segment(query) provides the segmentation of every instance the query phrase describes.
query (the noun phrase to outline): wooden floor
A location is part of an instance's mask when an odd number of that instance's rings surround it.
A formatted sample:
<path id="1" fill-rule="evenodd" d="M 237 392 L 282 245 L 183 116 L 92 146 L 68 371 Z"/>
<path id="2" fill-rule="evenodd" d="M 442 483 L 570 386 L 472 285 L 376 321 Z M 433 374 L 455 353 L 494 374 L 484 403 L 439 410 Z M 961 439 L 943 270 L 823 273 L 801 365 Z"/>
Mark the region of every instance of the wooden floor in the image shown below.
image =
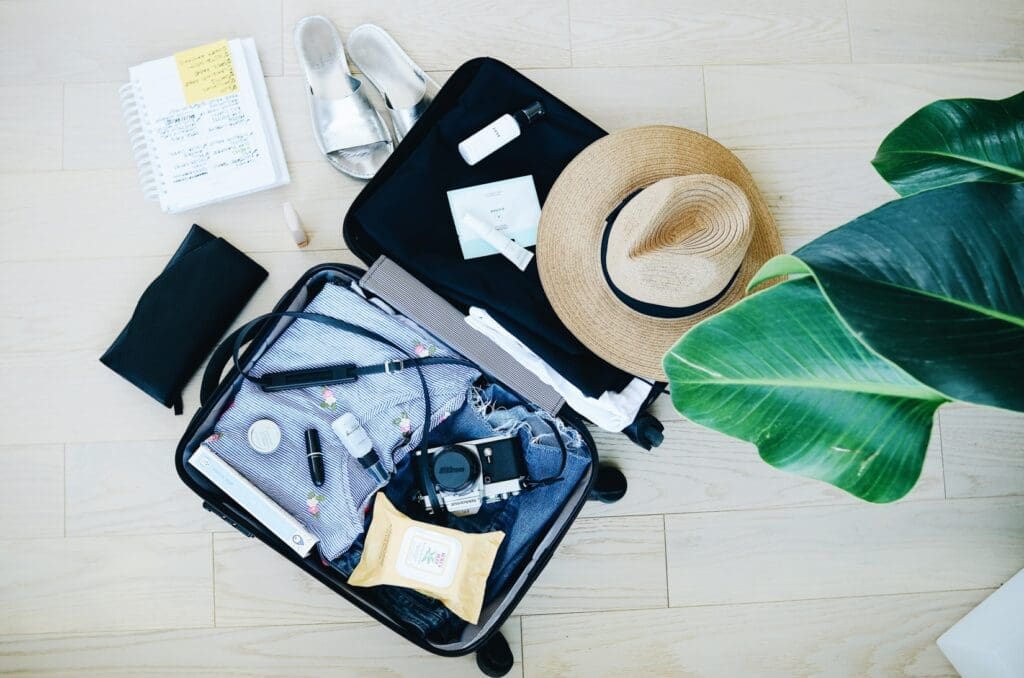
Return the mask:
<path id="1" fill-rule="evenodd" d="M 186 423 L 130 387 L 97 361 L 193 220 L 245 250 L 272 273 L 243 316 L 265 312 L 303 270 L 321 261 L 355 261 L 340 238 L 341 217 L 361 187 L 320 160 L 311 136 L 290 29 L 302 15 L 327 13 L 344 33 L 365 20 L 385 26 L 422 66 L 442 79 L 465 59 L 487 53 L 513 64 L 610 130 L 655 122 L 676 124 L 708 133 L 740 154 L 763 189 L 790 249 L 894 196 L 868 163 L 884 134 L 926 101 L 954 96 L 1005 97 L 1024 88 L 1024 4 L 1019 0 L 570 0 L 458 1 L 185 0 L 162 2 L 0 0 L 0 673 L 84 675 L 475 675 L 472 658 L 448 660 L 427 655 L 372 622 L 284 561 L 202 510 L 172 470 L 173 445 Z M 518 660 L 513 675 L 932 676 L 953 673 L 935 645 L 936 637 L 1024 565 L 1024 417 L 962 405 L 942 408 L 922 480 L 907 500 L 888 506 L 866 505 L 824 485 L 770 470 L 751 447 L 679 419 L 665 400 L 655 407 L 666 421 L 666 443 L 646 454 L 618 435 L 599 434 L 601 456 L 627 471 L 630 494 L 615 506 L 589 506 L 505 630 Z M 256 37 L 292 175 L 290 186 L 179 216 L 167 216 L 141 198 L 116 95 L 130 65 L 216 39 L 250 35 Z M 313 237 L 306 252 L 292 247 L 280 214 L 284 199 L 294 203 Z M 185 393 L 189 411 L 197 406 L 197 383 Z"/>

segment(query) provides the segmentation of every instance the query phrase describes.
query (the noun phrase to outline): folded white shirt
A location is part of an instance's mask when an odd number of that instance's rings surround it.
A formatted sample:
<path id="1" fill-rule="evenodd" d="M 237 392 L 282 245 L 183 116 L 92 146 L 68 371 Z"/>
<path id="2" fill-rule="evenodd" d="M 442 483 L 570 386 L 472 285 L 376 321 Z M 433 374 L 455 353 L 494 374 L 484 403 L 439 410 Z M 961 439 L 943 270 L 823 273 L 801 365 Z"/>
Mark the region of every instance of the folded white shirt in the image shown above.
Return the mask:
<path id="1" fill-rule="evenodd" d="M 633 422 L 653 388 L 653 383 L 636 377 L 620 392 L 605 391 L 599 398 L 589 397 L 555 370 L 545 361 L 493 319 L 485 310 L 472 306 L 465 320 L 469 325 L 489 338 L 545 383 L 555 389 L 574 410 L 601 428 L 610 432 L 618 432 Z"/>

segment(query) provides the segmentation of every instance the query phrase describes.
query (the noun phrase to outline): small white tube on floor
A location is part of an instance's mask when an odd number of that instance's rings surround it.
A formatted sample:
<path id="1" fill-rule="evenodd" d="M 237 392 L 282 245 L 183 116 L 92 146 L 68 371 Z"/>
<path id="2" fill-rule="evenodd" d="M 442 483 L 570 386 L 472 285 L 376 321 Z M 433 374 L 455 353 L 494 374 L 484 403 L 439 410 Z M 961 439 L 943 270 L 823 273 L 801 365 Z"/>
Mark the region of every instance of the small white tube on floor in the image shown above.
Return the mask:
<path id="1" fill-rule="evenodd" d="M 491 225 L 469 213 L 465 213 L 462 218 L 462 224 L 468 227 L 505 257 L 518 267 L 523 272 L 533 258 L 533 253 L 521 246 Z"/>
<path id="2" fill-rule="evenodd" d="M 298 214 L 290 202 L 283 202 L 283 209 L 285 221 L 296 245 L 301 248 L 308 244 L 308 238 L 302 227 Z"/>

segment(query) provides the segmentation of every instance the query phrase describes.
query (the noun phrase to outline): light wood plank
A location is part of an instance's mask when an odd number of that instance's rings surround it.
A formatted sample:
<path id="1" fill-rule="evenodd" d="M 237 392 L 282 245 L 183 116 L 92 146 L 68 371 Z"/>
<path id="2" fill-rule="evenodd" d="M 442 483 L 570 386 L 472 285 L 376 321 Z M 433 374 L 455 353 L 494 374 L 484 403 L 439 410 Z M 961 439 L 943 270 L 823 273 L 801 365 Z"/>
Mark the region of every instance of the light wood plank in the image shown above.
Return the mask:
<path id="1" fill-rule="evenodd" d="M 523 617 L 523 640 L 527 676 L 585 675 L 614 677 L 632 675 L 782 676 L 952 676 L 956 674 L 935 645 L 936 638 L 992 591 L 974 591 L 746 605 L 592 614 L 531 616 Z"/>
<path id="2" fill-rule="evenodd" d="M 743 63 L 808 62 L 849 62 L 849 44 L 844 3 L 840 0 L 783 0 L 766 4 L 750 0 L 728 0 L 712 3 L 695 0 L 636 0 L 626 3 L 610 0 L 570 0 L 573 62 L 574 66 L 623 66 Z"/>
<path id="3" fill-rule="evenodd" d="M 18 352 L 30 348 L 32 352 L 92 350 L 97 358 L 112 342 L 129 319 L 140 296 L 167 263 L 167 256 L 37 262 L 18 262 L 0 263 L 0 288 L 7 292 L 0 300 L 0 352 Z M 361 263 L 347 250 L 312 251 L 296 249 L 290 252 L 251 252 L 252 258 L 266 269 L 269 275 L 235 321 L 235 326 L 269 310 L 306 270 L 316 265 L 328 262 Z M 68 281 L 74 281 L 74 293 L 68 288 Z"/>
<path id="4" fill-rule="evenodd" d="M 712 66 L 705 69 L 710 135 L 730 148 L 801 147 L 877 147 L 888 132 L 919 108 L 936 99 L 955 97 L 1003 98 L 1017 92 L 1024 77 L 1024 62 L 932 65 L 862 65 Z"/>
<path id="5" fill-rule="evenodd" d="M 132 676 L 164 674 L 211 677 L 240 676 L 293 678 L 297 676 L 412 676 L 434 675 L 475 677 L 480 675 L 473 657 L 447 658 L 429 654 L 376 623 L 353 624 L 306 624 L 260 628 L 181 630 L 107 634 L 88 632 L 74 634 L 0 639 L 0 670 L 50 676 Z M 522 676 L 519 618 L 513 616 L 501 630 L 509 642 L 516 661 L 510 677 Z"/>
<path id="6" fill-rule="evenodd" d="M 64 85 L 64 135 L 66 140 L 63 156 L 63 168 L 67 170 L 121 168 L 135 168 L 134 161 L 129 142 L 129 137 L 118 94 L 123 81 L 94 83 L 68 83 Z M 275 78 L 267 78 L 268 83 Z"/>
<path id="7" fill-rule="evenodd" d="M 902 0 L 895 2 L 884 0 L 848 0 L 853 58 L 855 62 L 935 62 L 965 60 L 1024 60 L 1024 9 L 1018 0 L 953 0 L 940 3 L 928 0 Z"/>
<path id="8" fill-rule="evenodd" d="M 217 534 L 214 538 L 216 613 L 218 627 L 251 626 L 266 626 L 286 624 L 310 624 L 367 621 L 370 617 L 258 540 L 245 538 L 235 530 L 229 534 Z"/>
<path id="9" fill-rule="evenodd" d="M 0 562 L 0 593 L 4 614 L 0 616 L 0 634 L 10 634 L 197 627 L 213 626 L 213 602 L 210 534 L 185 534 L 75 539 L 50 539 L 3 541 Z"/>
<path id="10" fill-rule="evenodd" d="M 629 488 L 624 498 L 611 506 L 592 501 L 586 505 L 583 516 L 632 515 L 771 508 L 775 507 L 858 503 L 852 496 L 825 483 L 775 469 L 762 461 L 753 445 L 699 426 L 687 420 L 665 420 L 665 442 L 650 453 L 641 449 L 621 434 L 594 431 L 601 462 L 621 468 L 627 477 Z M 919 483 L 908 497 L 914 499 L 941 499 L 943 495 L 942 468 L 939 437 L 936 431 L 933 436 Z"/>
<path id="11" fill-rule="evenodd" d="M 874 149 L 796 149 L 775 148 L 739 150 L 737 154 L 751 172 L 775 219 L 781 233 L 785 250 L 791 252 L 817 237 L 898 196 L 875 171 L 869 160 L 874 156 Z"/>
<path id="12" fill-rule="evenodd" d="M 479 0 L 430 0 L 412 3 L 401 0 L 381 0 L 371 3 L 336 3 L 323 0 L 297 0 L 284 3 L 283 41 L 285 74 L 301 75 L 293 40 L 294 25 L 304 16 L 315 14 L 325 15 L 333 21 L 344 42 L 352 29 L 363 23 L 375 23 L 386 29 L 419 66 L 425 70 L 452 70 L 467 60 L 484 55 L 495 57 L 518 68 L 543 67 L 564 67 L 570 65 L 568 12 L 566 3 L 538 0 L 501 3 L 483 2 Z"/>
<path id="13" fill-rule="evenodd" d="M 181 482 L 175 468 L 175 452 L 178 439 L 158 441 L 80 444 L 67 445 L 67 464 L 66 530 L 68 536 L 127 534 L 137 535 L 211 531 L 235 531 L 232 527 L 201 507 L 201 499 Z"/>
<path id="14" fill-rule="evenodd" d="M 87 82 L 127 79 L 127 68 L 144 61 L 168 56 L 175 52 L 225 38 L 254 37 L 265 74 L 281 74 L 281 3 L 277 0 L 227 0 L 216 3 L 193 0 L 165 3 L 121 2 L 117 0 L 8 0 L 0 5 L 0 83 Z"/>
<path id="15" fill-rule="evenodd" d="M 0 446 L 0 535 L 10 540 L 64 536 L 64 450 L 62 445 L 41 445 L 7 446 Z"/>
<path id="16" fill-rule="evenodd" d="M 341 231 L 342 217 L 363 184 L 340 174 L 324 162 L 293 164 L 291 184 L 175 215 L 163 214 L 157 205 L 143 200 L 135 169 L 0 174 L 0 235 L 6 244 L 0 251 L 0 261 L 89 259 L 103 257 L 171 256 L 191 223 L 197 223 L 249 254 L 268 251 L 296 251 L 284 222 L 280 203 L 291 200 L 310 237 L 309 251 L 344 249 Z"/>
<path id="17" fill-rule="evenodd" d="M 97 360 L 130 316 L 126 313 L 111 318 L 107 331 L 103 332 L 99 325 L 91 325 L 100 342 L 91 348 L 28 352 L 0 352 L 0 369 L 5 370 L 5 388 L 0 390 L 0 409 L 4 414 L 4 442 L 13 443 L 167 440 L 180 438 L 185 422 Z M 286 288 L 293 284 L 300 274 L 315 263 L 354 259 L 348 252 L 333 252 L 329 259 L 316 257 L 316 253 L 303 254 L 295 253 L 289 263 L 277 268 L 270 284 L 266 284 L 235 320 L 234 327 L 270 309 Z M 198 391 L 205 364 L 189 382 L 184 392 L 185 409 L 188 414 L 198 408 Z M 74 405 L 63 409 L 60 417 L 54 417 L 52 411 L 39 405 L 54 399 L 54 384 L 59 384 L 59 399 Z M 71 334 L 63 335 L 68 343 L 77 343 Z"/>
<path id="18" fill-rule="evenodd" d="M 0 390 L 0 406 L 3 412 L 3 442 L 9 444 L 138 440 L 166 440 L 179 438 L 186 423 L 185 417 L 178 417 L 99 362 L 99 353 L 93 349 L 62 353 L 0 353 L 0 370 L 4 370 L 4 388 Z M 199 378 L 197 374 L 189 383 L 184 392 L 185 409 L 189 414 L 198 408 Z M 53 401 L 55 396 L 63 403 L 58 416 L 42 404 Z"/>
<path id="19" fill-rule="evenodd" d="M 62 137 L 62 90 L 59 84 L 23 85 L 0 86 L 0 146 L 0 171 L 9 172 L 55 169 L 61 169 Z"/>
<path id="20" fill-rule="evenodd" d="M 670 601 L 672 606 L 757 602 L 996 587 L 1019 570 L 1024 558 L 1024 498 L 905 502 L 880 506 L 868 504 L 746 512 L 727 512 L 666 516 Z"/>
<path id="21" fill-rule="evenodd" d="M 667 605 L 663 522 L 661 516 L 642 516 L 638 517 L 579 519 L 572 527 L 555 554 L 517 609 L 517 613 L 526 614 L 615 610 L 620 609 L 661 608 Z"/>
<path id="22" fill-rule="evenodd" d="M 945 406 L 939 410 L 947 495 L 951 498 L 1024 494 L 1024 414 L 989 408 L 957 404 Z"/>

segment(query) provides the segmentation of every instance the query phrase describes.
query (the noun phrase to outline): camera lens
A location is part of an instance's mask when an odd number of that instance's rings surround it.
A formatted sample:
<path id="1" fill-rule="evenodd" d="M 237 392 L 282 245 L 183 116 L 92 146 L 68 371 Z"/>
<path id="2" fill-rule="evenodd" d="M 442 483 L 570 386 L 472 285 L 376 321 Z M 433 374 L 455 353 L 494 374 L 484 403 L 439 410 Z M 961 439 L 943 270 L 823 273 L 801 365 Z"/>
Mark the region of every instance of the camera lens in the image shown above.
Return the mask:
<path id="1" fill-rule="evenodd" d="M 436 485 L 443 491 L 457 493 L 465 490 L 472 486 L 480 475 L 480 468 L 478 460 L 475 454 L 461 446 L 447 446 L 434 456 L 431 468 L 431 472 Z"/>

